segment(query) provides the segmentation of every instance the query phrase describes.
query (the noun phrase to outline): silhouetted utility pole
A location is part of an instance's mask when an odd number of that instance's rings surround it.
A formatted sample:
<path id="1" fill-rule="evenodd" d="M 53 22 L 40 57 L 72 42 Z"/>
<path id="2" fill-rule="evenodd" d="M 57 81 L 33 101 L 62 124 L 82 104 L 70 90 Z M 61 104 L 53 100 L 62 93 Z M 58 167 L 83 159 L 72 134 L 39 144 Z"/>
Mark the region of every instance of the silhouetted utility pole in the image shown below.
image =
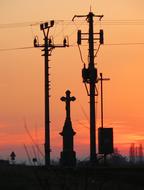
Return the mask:
<path id="1" fill-rule="evenodd" d="M 73 19 L 74 21 L 75 17 L 86 17 L 87 21 L 89 25 L 89 32 L 87 33 L 81 33 L 81 30 L 78 30 L 78 37 L 77 41 L 78 45 L 80 45 L 82 40 L 88 40 L 89 46 L 89 60 L 88 69 L 84 64 L 84 67 L 82 71 L 83 81 L 86 84 L 84 85 L 89 84 L 89 89 L 86 87 L 87 92 L 90 97 L 90 161 L 91 163 L 95 163 L 97 162 L 96 149 L 96 130 L 95 103 L 95 97 L 97 94 L 95 90 L 96 90 L 96 83 L 98 82 L 97 69 L 94 64 L 94 56 L 95 58 L 94 51 L 94 41 L 99 40 L 100 43 L 98 44 L 103 44 L 103 30 L 99 30 L 101 31 L 98 33 L 94 33 L 93 22 L 94 22 L 92 18 L 97 17 L 101 20 L 103 16 L 104 15 L 95 15 L 91 12 L 90 11 L 88 15 L 75 15 Z M 94 38 L 94 35 L 99 35 L 99 38 Z M 88 35 L 88 39 L 84 36 Z M 82 37 L 83 35 L 84 37 Z"/>
<path id="2" fill-rule="evenodd" d="M 36 37 L 35 36 L 34 43 L 34 47 L 39 48 L 45 48 L 41 51 L 44 51 L 44 54 L 41 56 L 44 56 L 45 70 L 45 105 L 45 143 L 44 147 L 45 151 L 45 164 L 46 166 L 50 166 L 50 131 L 50 104 L 49 99 L 50 97 L 49 92 L 50 88 L 49 73 L 49 56 L 51 56 L 51 51 L 55 48 L 59 47 L 59 48 L 68 46 L 67 44 L 66 37 L 64 40 L 62 45 L 55 45 L 53 42 L 52 38 L 50 38 L 48 37 L 50 28 L 54 26 L 54 22 L 52 19 L 52 21 L 40 24 L 40 30 L 42 30 L 44 35 L 44 44 L 39 44 L 38 38 Z"/>

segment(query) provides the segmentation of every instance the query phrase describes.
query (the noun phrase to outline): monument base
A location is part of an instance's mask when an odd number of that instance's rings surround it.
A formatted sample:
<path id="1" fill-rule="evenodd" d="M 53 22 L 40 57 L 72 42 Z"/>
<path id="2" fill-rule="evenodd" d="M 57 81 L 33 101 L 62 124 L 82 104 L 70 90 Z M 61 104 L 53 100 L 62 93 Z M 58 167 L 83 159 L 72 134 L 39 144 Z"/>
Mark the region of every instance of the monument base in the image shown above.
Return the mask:
<path id="1" fill-rule="evenodd" d="M 61 152 L 60 164 L 61 166 L 72 167 L 76 166 L 76 155 L 75 151 L 65 151 Z"/>

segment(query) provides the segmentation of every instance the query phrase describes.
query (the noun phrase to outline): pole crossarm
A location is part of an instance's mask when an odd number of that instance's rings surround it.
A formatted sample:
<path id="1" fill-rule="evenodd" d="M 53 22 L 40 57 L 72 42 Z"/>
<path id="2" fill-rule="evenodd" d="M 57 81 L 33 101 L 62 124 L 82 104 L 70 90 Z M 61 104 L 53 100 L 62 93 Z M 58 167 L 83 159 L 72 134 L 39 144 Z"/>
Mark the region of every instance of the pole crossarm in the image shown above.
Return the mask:
<path id="1" fill-rule="evenodd" d="M 91 12 L 90 11 L 88 15 L 74 15 L 74 17 L 72 19 L 73 22 L 75 19 L 76 18 L 85 18 L 83 17 L 88 18 L 89 18 L 90 13 L 93 17 L 98 17 L 100 21 L 102 19 L 104 15 L 95 15 L 95 14 Z"/>

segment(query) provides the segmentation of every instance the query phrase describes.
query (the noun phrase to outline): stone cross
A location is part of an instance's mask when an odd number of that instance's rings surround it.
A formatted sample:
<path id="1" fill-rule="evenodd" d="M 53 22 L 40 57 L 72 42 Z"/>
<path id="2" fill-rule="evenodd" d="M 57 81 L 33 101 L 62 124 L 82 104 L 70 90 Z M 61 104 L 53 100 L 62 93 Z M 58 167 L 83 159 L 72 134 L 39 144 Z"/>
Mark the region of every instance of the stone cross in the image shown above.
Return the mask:
<path id="1" fill-rule="evenodd" d="M 70 103 L 71 101 L 75 101 L 76 99 L 73 95 L 71 98 L 70 94 L 72 93 L 68 90 L 64 93 L 66 93 L 66 97 L 62 96 L 64 97 L 61 97 L 61 101 L 67 102 L 66 103 L 66 118 L 69 119 L 70 119 Z"/>

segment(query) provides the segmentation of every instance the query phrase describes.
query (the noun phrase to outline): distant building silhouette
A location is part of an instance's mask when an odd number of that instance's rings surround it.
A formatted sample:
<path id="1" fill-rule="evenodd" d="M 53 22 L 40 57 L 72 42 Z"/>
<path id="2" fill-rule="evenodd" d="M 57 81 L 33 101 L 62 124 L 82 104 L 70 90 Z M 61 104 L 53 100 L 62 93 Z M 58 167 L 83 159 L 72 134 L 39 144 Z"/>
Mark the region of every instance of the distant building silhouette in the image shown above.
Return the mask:
<path id="1" fill-rule="evenodd" d="M 73 96 L 74 97 L 70 97 L 71 92 L 68 89 L 66 92 L 66 97 L 62 97 L 61 100 L 62 102 L 63 100 L 66 104 L 66 119 L 64 125 L 63 130 L 60 134 L 63 138 L 63 151 L 61 153 L 60 164 L 63 166 L 72 167 L 76 165 L 76 154 L 74 150 L 73 149 L 73 136 L 76 134 L 73 129 L 72 126 L 71 118 L 70 113 L 70 103 L 71 101 L 75 101 L 77 99 Z"/>

